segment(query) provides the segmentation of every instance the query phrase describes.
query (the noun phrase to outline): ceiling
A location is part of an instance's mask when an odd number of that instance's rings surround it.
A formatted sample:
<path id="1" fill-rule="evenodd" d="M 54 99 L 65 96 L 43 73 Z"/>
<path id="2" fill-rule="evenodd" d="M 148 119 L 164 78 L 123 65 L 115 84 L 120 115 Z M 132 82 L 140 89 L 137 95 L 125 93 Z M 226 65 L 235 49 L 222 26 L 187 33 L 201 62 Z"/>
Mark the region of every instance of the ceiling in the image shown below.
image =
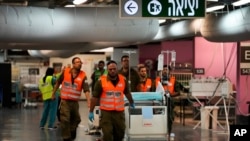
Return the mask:
<path id="1" fill-rule="evenodd" d="M 132 45 L 165 40 L 171 40 L 187 38 L 199 35 L 200 29 L 195 29 L 188 27 L 197 20 L 171 19 L 166 19 L 166 22 L 159 26 L 157 19 L 120 19 L 117 11 L 119 2 L 118 0 L 89 0 L 83 4 L 77 5 L 75 9 L 71 8 L 65 8 L 65 5 L 71 4 L 74 2 L 70 0 L 0 0 L 0 31 L 0 48 L 5 49 L 16 49 L 29 50 L 29 54 L 34 56 L 45 57 L 55 56 L 62 57 L 68 57 L 76 53 L 83 52 L 88 52 L 93 49 L 98 49 L 111 46 L 118 47 L 122 47 Z M 219 15 L 250 6 L 247 4 L 240 7 L 235 7 L 230 4 L 237 0 L 219 0 L 215 2 L 207 0 L 207 7 L 213 5 L 222 4 L 226 5 L 224 9 L 208 13 L 209 21 L 214 21 L 213 23 L 206 20 L 205 24 L 214 28 L 207 30 L 202 30 L 202 33 L 208 35 L 208 39 L 216 41 L 216 39 L 209 37 L 214 35 L 209 33 L 216 31 L 217 34 L 226 38 L 217 38 L 217 41 L 226 41 L 229 39 L 236 40 L 235 36 L 242 33 L 232 33 L 232 35 L 225 36 L 222 32 L 219 32 L 220 28 L 213 25 L 215 23 L 219 23 L 218 16 Z M 171 33 L 170 28 L 176 23 L 180 23 L 185 24 L 178 27 L 178 31 L 182 31 L 179 35 L 176 30 L 176 34 Z M 247 35 L 245 39 L 250 39 L 248 27 L 246 31 L 242 35 Z M 239 26 L 245 25 L 249 25 L 250 23 L 243 19 L 243 23 Z M 215 21 L 210 19 L 216 19 Z M 248 8 L 246 11 L 249 12 Z"/>
<path id="2" fill-rule="evenodd" d="M 3 4 L 15 5 L 30 6 L 36 6 L 54 8 L 59 7 L 63 7 L 67 5 L 73 5 L 73 1 L 75 0 L 0 0 L 0 3 Z M 87 0 L 87 1 L 81 4 L 75 6 L 106 6 L 115 5 L 119 5 L 119 0 Z M 207 7 L 208 6 L 222 4 L 229 6 L 224 9 L 224 10 L 228 10 L 228 8 L 232 8 L 231 3 L 237 1 L 238 0 L 206 0 Z M 236 6 L 235 8 L 237 8 Z"/>

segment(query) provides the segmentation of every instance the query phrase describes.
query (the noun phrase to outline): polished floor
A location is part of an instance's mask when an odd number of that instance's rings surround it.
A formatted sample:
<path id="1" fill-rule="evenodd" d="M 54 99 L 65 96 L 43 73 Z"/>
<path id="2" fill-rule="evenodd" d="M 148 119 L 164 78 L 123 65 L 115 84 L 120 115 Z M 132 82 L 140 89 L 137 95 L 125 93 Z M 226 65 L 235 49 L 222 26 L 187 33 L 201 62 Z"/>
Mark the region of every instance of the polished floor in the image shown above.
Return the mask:
<path id="1" fill-rule="evenodd" d="M 41 130 L 39 127 L 39 123 L 42 112 L 42 103 L 39 103 L 37 108 L 29 107 L 24 109 L 22 105 L 21 108 L 0 108 L 0 141 L 62 141 L 62 138 L 60 136 L 60 124 L 58 129 L 52 131 L 48 130 Z M 190 118 L 186 118 L 184 127 L 183 124 L 180 124 L 180 120 L 176 116 L 173 128 L 173 133 L 175 133 L 175 141 L 229 141 L 229 139 L 227 131 L 223 129 L 218 129 L 214 130 L 210 129 L 201 129 L 199 125 L 194 130 L 194 126 L 199 122 Z M 87 105 L 85 101 L 80 101 L 80 112 L 82 120 L 77 131 L 77 136 L 76 141 L 95 141 L 101 138 L 97 135 L 89 135 L 85 132 L 88 126 L 87 120 L 88 114 L 88 110 Z"/>

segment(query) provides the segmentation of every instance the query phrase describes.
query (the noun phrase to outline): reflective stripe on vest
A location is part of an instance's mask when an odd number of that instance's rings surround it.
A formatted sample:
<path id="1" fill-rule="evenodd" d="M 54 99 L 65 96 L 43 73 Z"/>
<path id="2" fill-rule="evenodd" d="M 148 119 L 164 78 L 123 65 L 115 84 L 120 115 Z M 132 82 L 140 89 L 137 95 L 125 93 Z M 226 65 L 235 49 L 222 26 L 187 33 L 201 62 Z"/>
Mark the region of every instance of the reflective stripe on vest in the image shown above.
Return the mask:
<path id="1" fill-rule="evenodd" d="M 78 101 L 80 98 L 82 90 L 82 84 L 86 75 L 85 74 L 83 71 L 80 71 L 76 78 L 74 80 L 73 85 L 72 82 L 71 74 L 70 70 L 71 70 L 70 68 L 66 68 L 63 75 L 64 75 L 64 79 L 62 83 L 61 94 L 61 98 L 67 100 L 71 100 Z"/>
<path id="2" fill-rule="evenodd" d="M 143 84 L 140 84 L 140 91 L 142 92 L 146 92 L 150 91 L 151 85 L 152 87 L 152 83 L 151 79 L 147 78 L 145 84 L 141 83 Z"/>
<path id="3" fill-rule="evenodd" d="M 112 83 L 112 82 L 107 80 L 107 76 L 105 75 L 103 75 L 100 77 L 103 91 L 101 95 L 100 102 L 100 109 L 104 110 L 113 111 L 111 110 L 120 111 L 124 111 L 124 92 L 123 94 L 125 87 L 125 80 L 123 76 L 119 74 L 118 77 L 119 77 L 119 81 L 115 87 Z"/>
<path id="4" fill-rule="evenodd" d="M 45 100 L 51 99 L 53 90 L 52 80 L 53 76 L 47 76 L 44 84 L 43 79 L 42 77 L 39 81 L 39 89 L 42 95 L 42 99 Z"/>

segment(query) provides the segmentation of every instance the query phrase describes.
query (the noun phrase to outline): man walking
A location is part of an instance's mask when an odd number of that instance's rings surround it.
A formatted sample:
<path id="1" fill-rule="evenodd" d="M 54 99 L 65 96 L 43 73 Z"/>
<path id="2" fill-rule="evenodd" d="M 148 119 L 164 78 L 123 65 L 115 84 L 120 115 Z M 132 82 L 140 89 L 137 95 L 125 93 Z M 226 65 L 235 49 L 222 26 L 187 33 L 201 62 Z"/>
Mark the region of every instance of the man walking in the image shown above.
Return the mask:
<path id="1" fill-rule="evenodd" d="M 129 63 L 129 56 L 127 55 L 125 55 L 121 57 L 121 61 L 122 67 L 119 71 L 119 74 L 121 74 L 126 77 L 127 80 L 129 84 L 129 88 L 131 92 L 136 92 L 138 91 L 138 87 L 140 82 L 140 78 L 137 71 L 132 68 L 130 68 Z"/>
<path id="2" fill-rule="evenodd" d="M 138 87 L 138 91 L 143 92 L 153 92 L 155 88 L 153 87 L 155 86 L 151 78 L 148 77 L 147 72 L 147 68 L 144 66 L 139 66 L 138 71 L 140 78 L 140 85 Z"/>
<path id="3" fill-rule="evenodd" d="M 100 77 L 102 75 L 107 74 L 107 70 L 105 68 L 104 70 L 105 62 L 102 60 L 101 59 L 98 63 L 98 68 L 93 72 L 91 76 L 92 82 L 92 91 L 93 91 L 95 83 Z"/>
<path id="4" fill-rule="evenodd" d="M 64 141 L 70 141 L 75 139 L 76 137 L 76 130 L 78 126 L 78 125 L 81 121 L 79 111 L 79 106 L 78 102 L 80 98 L 82 90 L 84 91 L 89 106 L 90 102 L 90 99 L 89 86 L 87 82 L 87 78 L 85 72 L 81 70 L 82 64 L 81 60 L 79 57 L 75 57 L 72 59 L 72 63 L 73 67 L 71 68 L 65 68 L 61 76 L 58 80 L 53 91 L 53 96 L 54 98 L 57 89 L 58 89 L 61 83 L 61 100 L 60 115 L 61 123 L 62 137 Z"/>
<path id="5" fill-rule="evenodd" d="M 111 61 L 107 63 L 107 65 L 108 75 L 104 75 L 100 77 L 99 81 L 97 81 L 94 90 L 93 95 L 91 99 L 91 104 L 89 114 L 89 120 L 93 121 L 94 119 L 93 111 L 95 106 L 98 104 L 98 100 L 100 99 L 100 106 L 101 114 L 100 127 L 102 128 L 103 136 L 103 140 L 106 141 L 122 141 L 124 137 L 125 133 L 125 119 L 124 106 L 125 102 L 124 99 L 124 95 L 128 99 L 131 107 L 134 108 L 134 102 L 130 93 L 128 86 L 128 84 L 125 77 L 119 74 L 118 73 L 117 68 L 117 64 L 115 61 Z"/>

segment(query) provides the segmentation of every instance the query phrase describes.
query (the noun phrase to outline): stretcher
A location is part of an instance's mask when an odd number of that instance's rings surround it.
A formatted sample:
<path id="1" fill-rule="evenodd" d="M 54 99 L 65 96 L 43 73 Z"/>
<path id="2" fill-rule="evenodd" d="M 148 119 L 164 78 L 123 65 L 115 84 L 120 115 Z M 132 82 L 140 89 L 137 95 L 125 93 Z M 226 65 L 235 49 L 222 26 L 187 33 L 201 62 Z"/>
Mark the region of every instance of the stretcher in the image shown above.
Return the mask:
<path id="1" fill-rule="evenodd" d="M 167 107 L 165 103 L 165 99 L 164 95 L 161 94 L 163 93 L 153 92 L 133 92 L 132 95 L 135 105 L 135 109 L 131 109 L 129 105 L 129 103 L 125 98 L 125 122 L 126 126 L 125 135 L 125 141 L 130 141 L 139 140 L 143 141 L 150 140 L 158 141 L 159 140 L 167 140 L 167 133 L 168 135 L 167 126 Z"/>

